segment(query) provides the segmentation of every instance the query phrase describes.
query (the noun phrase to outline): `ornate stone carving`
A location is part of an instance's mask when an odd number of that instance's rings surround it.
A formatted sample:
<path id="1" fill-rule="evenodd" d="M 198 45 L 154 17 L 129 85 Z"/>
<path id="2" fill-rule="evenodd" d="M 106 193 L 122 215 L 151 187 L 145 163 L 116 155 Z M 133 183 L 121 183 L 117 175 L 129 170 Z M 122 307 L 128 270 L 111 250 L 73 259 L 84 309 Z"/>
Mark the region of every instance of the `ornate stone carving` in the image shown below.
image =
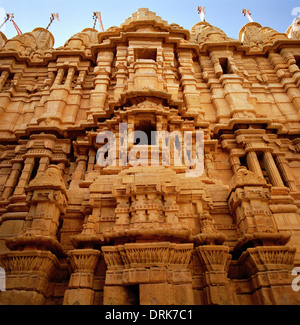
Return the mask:
<path id="1" fill-rule="evenodd" d="M 193 26 L 191 30 L 191 39 L 195 40 L 198 43 L 202 44 L 208 42 L 225 42 L 230 40 L 224 32 L 220 29 L 214 26 L 213 26 L 207 22 L 199 22 Z"/>
<path id="2" fill-rule="evenodd" d="M 204 266 L 207 271 L 222 271 L 227 272 L 231 258 L 231 256 L 229 253 L 229 248 L 224 246 L 217 246 L 214 245 L 210 246 L 200 246 L 196 248 L 196 250 Z"/>
<path id="3" fill-rule="evenodd" d="M 169 242 L 160 242 L 156 243 L 130 243 L 122 245 L 102 247 L 102 249 L 106 263 L 109 269 L 121 269 L 125 267 L 128 268 L 162 267 L 179 268 L 188 268 L 189 263 L 190 261 L 193 244 L 173 244 Z"/>
<path id="4" fill-rule="evenodd" d="M 70 279 L 66 292 L 64 296 L 64 305 L 82 304 L 84 305 L 89 304 L 93 304 L 94 296 L 93 286 L 95 269 L 98 263 L 100 252 L 96 250 L 90 249 L 81 249 L 79 250 L 71 250 L 68 255 L 69 255 L 69 259 L 73 272 Z"/>
<path id="5" fill-rule="evenodd" d="M 294 262 L 295 248 L 290 247 L 276 246 L 271 246 L 269 247 L 262 247 L 248 248 L 247 251 L 243 252 L 238 261 L 240 265 L 243 264 L 243 272 L 249 275 L 264 271 L 281 270 L 291 270 Z"/>
<path id="6" fill-rule="evenodd" d="M 229 38 L 224 31 L 206 22 L 195 23 L 190 32 L 175 23 L 170 24 L 146 8 L 140 8 L 120 26 L 100 32 L 92 28 L 72 32 L 64 45 L 53 49 L 54 38 L 48 30 L 42 28 L 8 39 L 0 33 L 0 259 L 7 276 L 7 290 L 0 293 L 0 302 L 10 304 L 198 304 L 300 304 L 299 299 L 291 288 L 292 278 L 291 270 L 299 264 L 299 244 L 300 218 L 299 214 L 300 126 L 299 122 L 300 102 L 300 56 L 297 18 L 285 35 L 254 21 L 243 26 L 238 39 Z M 203 173 L 197 176 L 184 158 L 184 146 L 191 146 L 187 154 L 189 162 L 197 155 L 204 163 Z M 156 134 L 155 143 L 146 140 L 137 144 L 133 131 L 144 131 L 149 139 L 152 131 L 167 132 L 169 138 Z M 102 131 L 111 131 L 115 138 L 116 156 L 107 154 L 106 140 Z M 101 155 L 107 158 L 107 166 L 100 165 Z M 183 137 L 188 130 L 192 135 L 191 141 Z M 204 136 L 197 140 L 198 131 Z"/>

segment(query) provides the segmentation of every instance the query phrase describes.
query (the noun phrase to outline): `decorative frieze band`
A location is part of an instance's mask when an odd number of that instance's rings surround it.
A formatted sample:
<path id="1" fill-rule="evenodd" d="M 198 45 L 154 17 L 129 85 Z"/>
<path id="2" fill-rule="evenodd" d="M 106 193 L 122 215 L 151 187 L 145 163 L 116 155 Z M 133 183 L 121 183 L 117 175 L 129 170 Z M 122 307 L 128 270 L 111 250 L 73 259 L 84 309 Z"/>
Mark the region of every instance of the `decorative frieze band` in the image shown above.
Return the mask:
<path id="1" fill-rule="evenodd" d="M 128 268 L 160 267 L 187 269 L 189 264 L 193 248 L 193 244 L 178 244 L 167 242 L 161 242 L 159 243 L 132 243 L 116 246 L 106 246 L 102 247 L 102 250 L 106 264 L 109 270 L 123 269 Z"/>
<path id="2" fill-rule="evenodd" d="M 5 269 L 6 273 L 11 274 L 18 274 L 22 275 L 27 274 L 39 274 L 48 279 L 53 278 L 56 274 L 59 267 L 59 263 L 55 255 L 48 251 L 40 251 L 36 250 L 34 251 L 26 251 L 18 252 L 20 251 L 11 252 L 4 254 L 0 256 L 0 265 Z"/>
<path id="3" fill-rule="evenodd" d="M 253 248 L 248 248 L 247 251 L 243 252 L 238 261 L 238 264 L 242 266 L 242 273 L 248 276 L 254 274 L 258 272 L 280 270 L 292 270 L 294 263 L 294 259 L 296 251 L 296 248 L 291 247 L 287 246 L 260 246 Z"/>

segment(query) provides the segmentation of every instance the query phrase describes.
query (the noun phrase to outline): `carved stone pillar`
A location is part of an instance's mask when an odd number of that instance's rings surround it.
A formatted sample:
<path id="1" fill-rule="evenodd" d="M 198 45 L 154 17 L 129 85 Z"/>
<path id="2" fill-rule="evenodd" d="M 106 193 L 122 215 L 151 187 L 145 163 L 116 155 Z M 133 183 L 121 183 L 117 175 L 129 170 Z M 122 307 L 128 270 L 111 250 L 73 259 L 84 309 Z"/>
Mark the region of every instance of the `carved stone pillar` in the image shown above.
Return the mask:
<path id="1" fill-rule="evenodd" d="M 247 155 L 247 164 L 250 170 L 256 174 L 258 176 L 263 178 L 263 174 L 257 157 L 256 152 L 252 151 L 249 151 Z"/>
<path id="2" fill-rule="evenodd" d="M 53 84 L 50 90 L 50 94 L 47 98 L 43 104 L 45 108 L 41 116 L 37 117 L 37 121 L 39 125 L 47 128 L 50 127 L 60 127 L 63 119 L 66 106 L 68 102 L 68 98 L 70 94 L 71 86 L 72 82 L 75 72 L 78 68 L 79 63 L 79 59 L 72 62 L 65 62 L 65 58 L 60 57 L 57 61 L 57 66 L 58 70 L 57 75 Z M 69 121 L 68 118 L 66 120 L 71 122 L 70 117 L 73 114 L 69 114 Z"/>
<path id="3" fill-rule="evenodd" d="M 274 159 L 276 159 L 277 165 L 287 185 L 290 189 L 293 192 L 298 190 L 296 184 L 295 180 L 291 172 L 287 161 L 282 156 L 278 156 Z"/>
<path id="4" fill-rule="evenodd" d="M 79 249 L 77 250 L 73 250 L 69 252 L 69 259 L 73 273 L 72 272 L 71 277 L 69 283 L 68 288 L 65 293 L 64 298 L 63 305 L 71 305 L 75 304 L 84 305 L 94 305 L 94 292 L 93 288 L 94 278 L 94 273 L 97 266 L 100 254 L 100 251 L 91 249 Z"/>
<path id="5" fill-rule="evenodd" d="M 77 161 L 77 166 L 73 175 L 72 180 L 82 180 L 86 170 L 86 166 L 87 156 L 85 155 L 81 155 L 77 158 L 76 163 Z"/>
<path id="6" fill-rule="evenodd" d="M 0 298 L 1 304 L 8 305 L 12 304 L 25 305 L 41 305 L 45 303 L 47 297 L 50 296 L 51 292 L 49 285 L 51 282 L 57 275 L 59 268 L 59 263 L 55 255 L 48 251 L 34 250 L 27 250 L 25 251 L 20 251 L 10 252 L 0 255 L 0 266 L 3 267 L 6 273 L 6 291 L 0 293 Z"/>
<path id="7" fill-rule="evenodd" d="M 238 156 L 234 155 L 231 153 L 229 157 L 232 169 L 235 174 L 242 166 L 241 165 L 241 164 L 240 160 Z"/>
<path id="8" fill-rule="evenodd" d="M 253 173 L 252 171 L 241 169 L 233 177 L 230 182 L 230 193 L 228 202 L 230 210 L 237 227 L 237 232 L 239 239 L 236 248 L 240 249 L 245 244 L 250 241 L 252 245 L 273 244 L 280 240 L 284 241 L 284 234 L 278 233 L 276 227 L 272 213 L 269 206 L 270 190 L 264 179 Z"/>
<path id="9" fill-rule="evenodd" d="M 26 225 L 22 232 L 17 236 L 6 240 L 6 245 L 11 249 L 32 249 L 33 247 L 41 249 L 42 248 L 47 249 L 56 254 L 63 254 L 61 246 L 56 237 L 57 230 L 59 225 L 59 219 L 61 214 L 65 213 L 67 199 L 67 195 L 65 187 L 59 168 L 55 165 L 50 165 L 45 172 L 31 181 L 28 186 L 27 191 L 28 191 L 27 200 L 30 207 L 29 212 L 26 218 Z"/>
<path id="10" fill-rule="evenodd" d="M 127 46 L 119 46 L 121 45 L 117 46 L 116 61 L 116 82 L 115 91 L 114 95 L 116 100 L 118 100 L 118 98 L 123 91 L 124 93 L 124 89 L 126 86 L 126 79 L 128 75 L 127 66 Z"/>
<path id="11" fill-rule="evenodd" d="M 273 186 L 282 187 L 284 186 L 284 184 L 278 171 L 277 167 L 275 163 L 272 155 L 270 151 L 265 151 L 263 156 L 264 164 L 265 168 L 267 172 L 271 182 Z"/>
<path id="12" fill-rule="evenodd" d="M 27 157 L 25 160 L 24 165 L 21 176 L 20 176 L 18 184 L 15 189 L 14 194 L 15 195 L 24 195 L 25 193 L 25 187 L 27 184 L 30 178 L 35 161 L 35 158 L 33 157 Z"/>
<path id="13" fill-rule="evenodd" d="M 2 90 L 2 88 L 6 81 L 9 75 L 9 72 L 7 71 L 2 71 L 0 79 L 0 90 Z"/>
<path id="14" fill-rule="evenodd" d="M 90 110 L 88 113 L 88 120 L 93 120 L 93 113 L 103 112 L 105 107 L 105 103 L 108 95 L 108 87 L 110 80 L 111 66 L 114 55 L 113 51 L 103 51 L 98 54 L 97 62 L 98 66 L 95 68 L 94 72 L 96 76 L 94 82 L 95 88 L 91 91 L 90 102 L 89 107 L 90 105 Z"/>
<path id="15" fill-rule="evenodd" d="M 37 171 L 37 175 L 36 176 L 40 175 L 46 171 L 49 165 L 50 161 L 50 157 L 48 156 L 43 156 L 45 157 L 41 157 L 39 161 L 39 166 Z"/>
<path id="16" fill-rule="evenodd" d="M 196 248 L 201 263 L 204 267 L 204 279 L 205 285 L 204 290 L 207 304 L 213 304 L 224 305 L 233 304 L 233 298 L 231 293 L 227 275 L 229 264 L 231 260 L 231 256 L 229 253 L 229 247 L 224 246 L 212 245 L 204 245 Z"/>
<path id="17" fill-rule="evenodd" d="M 178 95 L 178 85 L 176 82 L 176 75 L 174 72 L 174 57 L 175 59 L 174 51 L 173 47 L 165 45 L 163 54 L 164 58 L 163 64 L 164 68 L 163 72 L 164 78 L 166 81 L 166 88 L 168 92 L 168 93 L 172 94 L 172 98 L 176 99 Z"/>
<path id="18" fill-rule="evenodd" d="M 183 87 L 183 93 L 188 113 L 196 113 L 203 118 L 204 114 L 203 110 L 200 106 L 200 93 L 197 89 L 197 82 L 194 76 L 193 60 L 192 55 L 192 51 L 188 50 L 182 50 L 178 52 L 178 59 L 180 64 L 179 71 L 181 78 L 181 83 Z"/>
<path id="19" fill-rule="evenodd" d="M 65 83 L 66 87 L 71 87 L 72 81 L 74 77 L 76 69 L 74 68 L 76 67 L 69 67 Z"/>
<path id="20" fill-rule="evenodd" d="M 88 163 L 87 172 L 89 172 L 93 171 L 95 162 L 96 153 L 94 149 L 92 148 L 89 149 L 88 159 Z"/>
<path id="21" fill-rule="evenodd" d="M 14 162 L 12 166 L 10 174 L 8 179 L 5 185 L 1 198 L 1 200 L 7 200 L 13 191 L 17 183 L 19 175 L 20 175 L 22 167 L 22 163 L 20 162 Z"/>
<path id="22" fill-rule="evenodd" d="M 64 68 L 59 68 L 57 72 L 57 74 L 53 84 L 53 86 L 56 85 L 60 85 L 62 81 L 64 74 L 65 73 Z"/>
<path id="23" fill-rule="evenodd" d="M 288 246 L 260 246 L 262 247 L 249 248 L 239 257 L 238 262 L 240 266 L 242 277 L 249 278 L 252 291 L 252 299 L 254 304 L 263 305 L 281 305 L 300 304 L 300 295 L 292 290 L 291 285 L 293 278 L 291 272 L 294 266 L 294 258 L 296 249 Z"/>

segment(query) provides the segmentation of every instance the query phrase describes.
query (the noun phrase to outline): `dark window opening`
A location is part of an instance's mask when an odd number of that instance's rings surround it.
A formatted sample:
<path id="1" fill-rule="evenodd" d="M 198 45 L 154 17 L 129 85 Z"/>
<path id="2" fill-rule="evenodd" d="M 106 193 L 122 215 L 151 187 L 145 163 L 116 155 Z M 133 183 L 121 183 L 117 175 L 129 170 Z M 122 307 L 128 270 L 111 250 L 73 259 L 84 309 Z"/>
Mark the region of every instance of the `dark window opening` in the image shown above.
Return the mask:
<path id="1" fill-rule="evenodd" d="M 77 82 L 79 77 L 79 72 L 76 72 L 74 75 L 71 85 L 72 90 L 73 89 L 77 86 Z"/>
<path id="2" fill-rule="evenodd" d="M 219 62 L 222 68 L 223 72 L 223 74 L 231 74 L 233 73 L 228 58 L 221 58 L 220 57 Z"/>
<path id="3" fill-rule="evenodd" d="M 138 284 L 133 285 L 127 286 L 126 285 L 127 293 L 127 304 L 130 305 L 140 305 L 140 289 Z"/>
<path id="4" fill-rule="evenodd" d="M 64 74 L 61 81 L 61 85 L 64 85 L 66 81 L 68 72 L 67 70 L 64 70 Z"/>
<path id="5" fill-rule="evenodd" d="M 35 159 L 34 165 L 33 167 L 29 181 L 29 182 L 35 178 L 36 177 L 39 166 L 39 159 Z"/>
<path id="6" fill-rule="evenodd" d="M 244 157 L 240 157 L 240 165 L 246 167 L 248 170 L 247 159 L 246 161 L 246 156 L 242 156 Z"/>
<path id="7" fill-rule="evenodd" d="M 76 162 L 76 159 L 74 151 L 74 142 L 76 141 L 73 141 L 70 147 L 70 154 L 68 156 L 69 161 L 72 162 Z"/>
<path id="8" fill-rule="evenodd" d="M 138 60 L 152 60 L 156 62 L 157 54 L 157 49 L 142 48 L 140 49 L 135 49 L 134 51 L 134 55 L 135 61 Z"/>
<path id="9" fill-rule="evenodd" d="M 156 145 L 156 139 L 153 132 L 156 131 L 156 127 L 149 122 L 147 121 L 141 123 L 135 127 L 135 131 L 139 131 L 140 131 L 144 132 L 147 137 L 141 139 L 138 133 L 136 132 L 135 132 L 134 137 L 134 145 Z"/>
<path id="10" fill-rule="evenodd" d="M 62 215 L 60 215 L 59 219 L 59 223 L 58 228 L 56 233 L 56 237 L 59 242 L 61 239 L 61 230 L 63 226 L 63 222 Z"/>

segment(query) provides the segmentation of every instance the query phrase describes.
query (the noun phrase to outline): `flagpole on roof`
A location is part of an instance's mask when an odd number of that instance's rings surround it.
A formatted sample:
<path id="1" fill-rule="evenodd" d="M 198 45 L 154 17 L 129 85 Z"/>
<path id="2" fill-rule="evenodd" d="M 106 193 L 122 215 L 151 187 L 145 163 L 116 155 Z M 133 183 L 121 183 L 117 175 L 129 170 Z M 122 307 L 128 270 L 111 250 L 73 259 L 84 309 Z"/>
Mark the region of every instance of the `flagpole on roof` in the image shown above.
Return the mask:
<path id="1" fill-rule="evenodd" d="M 11 17 L 9 15 L 11 14 L 6 14 L 6 18 L 2 24 L 0 26 L 0 30 L 4 25 L 9 19 Z"/>
<path id="2" fill-rule="evenodd" d="M 16 30 L 18 35 L 22 35 L 22 33 L 20 29 L 17 25 L 13 19 L 14 18 L 14 14 L 12 13 L 8 13 L 7 15 L 6 13 L 6 18 L 4 22 L 1 24 L 0 29 L 2 28 L 5 23 L 9 20 L 12 22 Z"/>
<path id="3" fill-rule="evenodd" d="M 101 32 L 104 32 L 104 29 L 101 17 L 101 13 L 100 11 L 98 12 L 93 12 L 93 16 L 94 22 L 93 28 L 95 29 L 97 20 L 99 21 L 99 28 Z"/>
<path id="4" fill-rule="evenodd" d="M 253 20 L 251 16 L 250 10 L 248 9 L 243 9 L 242 12 L 244 15 L 244 16 L 248 16 L 247 17 L 251 23 L 252 21 L 253 23 Z"/>
<path id="5" fill-rule="evenodd" d="M 59 14 L 57 13 L 51 13 L 50 20 L 50 21 L 47 27 L 46 26 L 47 31 L 54 20 L 55 18 L 57 21 L 61 21 L 59 19 Z"/>
<path id="6" fill-rule="evenodd" d="M 199 6 L 198 8 L 198 12 L 200 16 L 201 21 L 204 22 L 205 22 L 205 13 L 206 13 L 205 11 L 205 7 Z"/>

